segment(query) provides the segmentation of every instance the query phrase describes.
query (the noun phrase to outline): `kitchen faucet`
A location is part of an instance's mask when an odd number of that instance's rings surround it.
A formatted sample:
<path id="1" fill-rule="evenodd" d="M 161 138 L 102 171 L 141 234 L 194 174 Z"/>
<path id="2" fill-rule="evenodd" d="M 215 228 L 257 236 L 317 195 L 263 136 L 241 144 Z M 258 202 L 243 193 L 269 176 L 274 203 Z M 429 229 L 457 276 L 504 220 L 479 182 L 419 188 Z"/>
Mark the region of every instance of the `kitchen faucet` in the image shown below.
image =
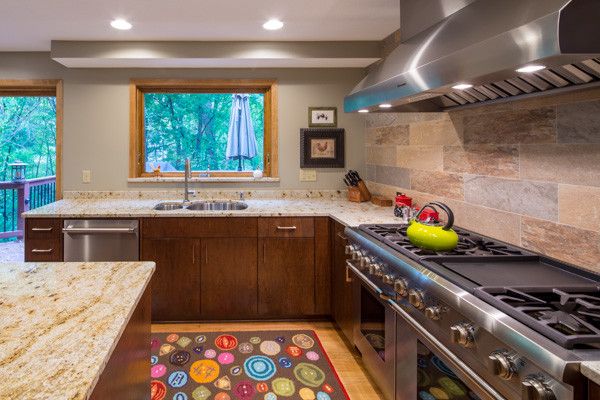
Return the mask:
<path id="1" fill-rule="evenodd" d="M 192 190 L 189 190 L 189 180 L 191 177 L 191 170 L 190 159 L 186 157 L 185 162 L 184 183 L 184 198 L 183 202 L 186 203 L 190 203 L 189 196 L 191 194 L 195 196 L 196 192 Z"/>

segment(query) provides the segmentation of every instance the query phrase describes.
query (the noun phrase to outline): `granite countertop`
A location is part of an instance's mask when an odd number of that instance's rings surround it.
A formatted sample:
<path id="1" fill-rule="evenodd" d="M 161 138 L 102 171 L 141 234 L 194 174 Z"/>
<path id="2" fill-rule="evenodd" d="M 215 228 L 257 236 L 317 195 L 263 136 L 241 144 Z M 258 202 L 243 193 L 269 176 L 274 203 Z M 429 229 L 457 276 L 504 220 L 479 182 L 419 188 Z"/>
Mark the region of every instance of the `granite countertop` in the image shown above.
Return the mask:
<path id="1" fill-rule="evenodd" d="M 600 361 L 596 361 L 592 362 L 581 362 L 581 371 L 583 375 L 592 381 L 599 385 L 600 385 Z"/>
<path id="2" fill-rule="evenodd" d="M 55 218 L 124 217 L 222 217 L 293 216 L 329 216 L 348 226 L 357 226 L 363 223 L 393 223 L 399 221 L 393 216 L 393 207 L 378 207 L 369 202 L 361 203 L 350 202 L 343 198 L 334 196 L 313 198 L 309 197 L 275 198 L 248 198 L 244 200 L 248 205 L 248 209 L 236 211 L 192 211 L 187 209 L 168 211 L 157 211 L 152 209 L 154 205 L 162 201 L 170 201 L 163 198 L 123 198 L 107 196 L 102 198 L 73 198 L 61 200 L 46 206 L 29 211 L 23 215 L 27 218 Z M 199 196 L 190 200 L 197 201 L 215 198 Z"/>
<path id="3" fill-rule="evenodd" d="M 0 399 L 24 398 L 29 399 L 84 399 L 88 398 L 123 332 L 155 269 L 154 262 L 116 262 L 112 263 L 12 263 L 0 264 L 0 374 L 3 378 L 0 388 Z"/>

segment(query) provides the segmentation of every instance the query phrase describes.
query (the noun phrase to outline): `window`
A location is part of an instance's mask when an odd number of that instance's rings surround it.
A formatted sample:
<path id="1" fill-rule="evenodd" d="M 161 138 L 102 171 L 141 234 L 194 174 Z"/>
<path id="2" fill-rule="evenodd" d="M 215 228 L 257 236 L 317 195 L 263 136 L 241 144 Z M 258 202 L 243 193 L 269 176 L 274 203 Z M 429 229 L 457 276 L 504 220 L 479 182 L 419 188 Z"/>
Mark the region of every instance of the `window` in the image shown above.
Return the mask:
<path id="1" fill-rule="evenodd" d="M 274 81 L 232 80 L 182 81 L 164 80 L 131 80 L 131 103 L 132 112 L 131 145 L 134 150 L 131 154 L 130 165 L 130 177 L 182 176 L 186 158 L 190 159 L 193 176 L 230 177 L 249 177 L 256 168 L 262 170 L 264 176 L 277 177 L 276 132 L 276 87 Z"/>

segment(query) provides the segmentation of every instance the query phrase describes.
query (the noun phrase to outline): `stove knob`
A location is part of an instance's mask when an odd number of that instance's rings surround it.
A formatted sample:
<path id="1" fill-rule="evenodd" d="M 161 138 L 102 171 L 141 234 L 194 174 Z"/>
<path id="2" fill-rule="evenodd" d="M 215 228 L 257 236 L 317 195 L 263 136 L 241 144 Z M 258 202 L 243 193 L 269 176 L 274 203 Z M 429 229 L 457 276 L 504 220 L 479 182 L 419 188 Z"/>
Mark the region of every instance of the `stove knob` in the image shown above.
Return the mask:
<path id="1" fill-rule="evenodd" d="M 550 388 L 538 377 L 527 377 L 522 383 L 522 400 L 555 400 L 556 398 L 554 394 Z"/>
<path id="2" fill-rule="evenodd" d="M 494 374 L 504 380 L 509 380 L 515 375 L 516 371 L 516 367 L 514 363 L 506 353 L 500 352 L 493 352 L 488 357 L 491 363 L 492 370 Z"/>
<path id="3" fill-rule="evenodd" d="M 360 258 L 360 267 L 364 269 L 365 268 L 369 266 L 373 261 L 374 260 L 370 257 L 366 256 Z"/>
<path id="4" fill-rule="evenodd" d="M 384 276 L 383 274 L 382 281 L 386 284 L 390 285 L 394 284 L 394 279 L 395 279 L 394 275 L 390 274 L 385 274 Z"/>
<path id="5" fill-rule="evenodd" d="M 440 320 L 442 311 L 441 307 L 437 306 L 430 306 L 425 309 L 425 314 L 429 319 L 436 320 Z"/>
<path id="6" fill-rule="evenodd" d="M 356 249 L 351 253 L 351 257 L 353 261 L 359 261 L 362 256 L 362 254 L 360 250 L 359 249 Z"/>
<path id="7" fill-rule="evenodd" d="M 403 278 L 400 278 L 395 280 L 394 285 L 395 292 L 399 294 L 400 296 L 405 297 L 408 295 L 408 284 L 407 280 Z"/>
<path id="8" fill-rule="evenodd" d="M 425 309 L 424 296 L 423 291 L 415 289 L 410 289 L 408 293 L 408 295 L 409 303 L 418 309 Z"/>
<path id="9" fill-rule="evenodd" d="M 345 254 L 348 255 L 352 255 L 355 250 L 356 250 L 356 246 L 350 244 L 345 246 Z"/>
<path id="10" fill-rule="evenodd" d="M 369 267 L 369 273 L 377 277 L 382 277 L 384 274 L 384 269 L 382 265 L 377 263 L 371 263 Z"/>
<path id="11" fill-rule="evenodd" d="M 474 329 L 472 325 L 468 323 L 459 323 L 451 326 L 451 338 L 452 342 L 460 345 L 466 348 L 472 347 L 474 344 Z"/>

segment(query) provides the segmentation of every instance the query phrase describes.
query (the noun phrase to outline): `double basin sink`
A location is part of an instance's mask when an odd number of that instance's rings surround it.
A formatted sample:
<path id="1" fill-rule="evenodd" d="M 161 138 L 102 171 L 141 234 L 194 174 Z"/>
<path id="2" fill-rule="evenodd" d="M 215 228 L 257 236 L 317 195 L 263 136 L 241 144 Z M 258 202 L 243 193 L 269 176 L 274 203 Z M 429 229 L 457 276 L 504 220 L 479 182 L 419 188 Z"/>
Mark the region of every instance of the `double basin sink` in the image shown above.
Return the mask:
<path id="1" fill-rule="evenodd" d="M 186 209 L 196 211 L 219 211 L 240 210 L 244 210 L 248 208 L 248 204 L 240 201 L 199 201 L 188 203 L 178 202 L 161 202 L 153 207 L 154 210 L 163 211 L 168 211 Z"/>

